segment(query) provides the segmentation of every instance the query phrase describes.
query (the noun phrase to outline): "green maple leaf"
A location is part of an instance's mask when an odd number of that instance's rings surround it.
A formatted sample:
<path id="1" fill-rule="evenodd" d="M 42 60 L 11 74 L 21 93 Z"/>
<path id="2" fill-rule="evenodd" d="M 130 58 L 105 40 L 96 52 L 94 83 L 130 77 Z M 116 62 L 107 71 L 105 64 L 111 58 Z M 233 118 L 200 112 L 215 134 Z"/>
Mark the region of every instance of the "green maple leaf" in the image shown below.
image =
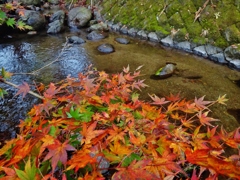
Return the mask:
<path id="1" fill-rule="evenodd" d="M 1 74 L 3 78 L 3 79 L 7 79 L 11 78 L 11 77 L 13 74 L 9 72 L 7 72 L 3 67 L 1 73 Z"/>
<path id="2" fill-rule="evenodd" d="M 68 117 L 69 118 L 73 118 L 77 120 L 80 120 L 81 116 L 81 114 L 79 110 L 81 109 L 79 108 L 74 109 L 73 105 L 70 109 L 70 112 L 66 112 L 66 113 Z"/>
<path id="3" fill-rule="evenodd" d="M 13 28 L 15 27 L 13 26 L 17 23 L 16 22 L 14 18 L 8 18 L 6 22 L 7 25 L 12 27 Z"/>
<path id="4" fill-rule="evenodd" d="M 0 10 L 0 25 L 2 25 L 6 18 L 7 18 L 6 13 Z"/>
<path id="5" fill-rule="evenodd" d="M 18 29 L 22 30 L 29 29 L 27 30 L 32 30 L 32 27 L 28 25 L 22 21 L 18 21 L 16 25 Z"/>
<path id="6" fill-rule="evenodd" d="M 8 93 L 4 90 L 5 89 L 0 88 L 0 98 L 4 98 L 4 95 Z"/>

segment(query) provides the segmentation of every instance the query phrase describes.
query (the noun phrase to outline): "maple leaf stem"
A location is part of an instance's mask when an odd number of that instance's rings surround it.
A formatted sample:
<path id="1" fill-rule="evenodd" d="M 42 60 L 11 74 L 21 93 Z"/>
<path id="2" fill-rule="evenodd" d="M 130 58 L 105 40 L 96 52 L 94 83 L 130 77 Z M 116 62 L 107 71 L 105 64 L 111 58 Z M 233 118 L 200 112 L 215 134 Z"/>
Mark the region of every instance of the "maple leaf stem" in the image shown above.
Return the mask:
<path id="1" fill-rule="evenodd" d="M 28 93 L 38 98 L 44 100 L 42 99 L 46 99 L 44 97 L 30 90 Z M 1 79 L 2 82 L 11 86 L 13 86 L 13 87 L 18 89 L 18 86 L 15 84 L 10 82 L 3 79 Z"/>
<path id="2" fill-rule="evenodd" d="M 206 110 L 207 109 L 211 106 L 215 104 L 216 102 L 217 104 L 217 101 L 213 101 L 212 103 L 205 107 L 202 111 Z M 193 116 L 188 119 L 188 121 L 191 120 L 198 115 L 199 112 L 197 112 L 197 113 L 193 115 Z"/>

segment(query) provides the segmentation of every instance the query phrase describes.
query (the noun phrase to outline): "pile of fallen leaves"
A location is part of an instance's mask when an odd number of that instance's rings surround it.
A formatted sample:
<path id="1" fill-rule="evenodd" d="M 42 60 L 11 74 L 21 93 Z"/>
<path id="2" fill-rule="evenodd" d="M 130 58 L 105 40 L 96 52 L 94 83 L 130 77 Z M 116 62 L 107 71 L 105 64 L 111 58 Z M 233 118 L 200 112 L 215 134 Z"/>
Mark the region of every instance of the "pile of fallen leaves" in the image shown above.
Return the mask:
<path id="1" fill-rule="evenodd" d="M 7 141 L 0 151 L 0 179 L 19 179 L 24 180 L 29 179 L 69 179 L 101 180 L 106 178 L 105 174 L 100 173 L 106 170 L 111 173 L 111 178 L 115 180 L 134 179 L 164 179 L 168 180 L 175 179 L 187 179 L 196 180 L 201 178 L 216 179 L 220 176 L 240 179 L 239 148 L 240 138 L 239 129 L 229 133 L 222 127 L 211 125 L 217 120 L 209 117 L 209 107 L 216 103 L 225 104 L 225 95 L 220 97 L 215 101 L 206 101 L 203 97 L 192 100 L 181 99 L 178 95 L 171 95 L 165 98 L 161 98 L 155 95 L 150 95 L 152 102 L 140 101 L 138 91 L 146 86 L 143 80 L 136 80 L 140 75 L 139 69 L 131 73 L 128 67 L 123 69 L 123 72 L 111 75 L 101 72 L 90 70 L 86 73 L 80 73 L 77 78 L 69 78 L 57 84 L 51 83 L 42 94 L 43 99 L 42 103 L 34 106 L 28 114 L 27 118 L 19 124 L 20 132 L 17 138 Z M 100 168 L 101 158 L 110 163 L 110 167 L 106 169 Z M 20 87 L 18 94 L 26 94 L 29 89 L 26 84 Z M 231 150 L 237 154 L 226 155 L 225 149 Z"/>

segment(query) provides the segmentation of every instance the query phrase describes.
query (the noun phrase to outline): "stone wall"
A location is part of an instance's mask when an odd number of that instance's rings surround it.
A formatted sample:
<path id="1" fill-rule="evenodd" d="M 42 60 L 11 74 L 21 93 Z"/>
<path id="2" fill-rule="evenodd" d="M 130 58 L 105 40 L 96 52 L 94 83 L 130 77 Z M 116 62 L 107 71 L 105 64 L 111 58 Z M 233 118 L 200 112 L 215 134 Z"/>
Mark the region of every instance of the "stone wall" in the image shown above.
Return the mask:
<path id="1" fill-rule="evenodd" d="M 122 33 L 140 37 L 141 38 L 159 42 L 165 45 L 191 52 L 210 59 L 219 63 L 226 64 L 233 68 L 240 70 L 240 0 L 104 0 L 100 3 L 102 8 L 101 12 L 110 27 L 114 30 Z"/>

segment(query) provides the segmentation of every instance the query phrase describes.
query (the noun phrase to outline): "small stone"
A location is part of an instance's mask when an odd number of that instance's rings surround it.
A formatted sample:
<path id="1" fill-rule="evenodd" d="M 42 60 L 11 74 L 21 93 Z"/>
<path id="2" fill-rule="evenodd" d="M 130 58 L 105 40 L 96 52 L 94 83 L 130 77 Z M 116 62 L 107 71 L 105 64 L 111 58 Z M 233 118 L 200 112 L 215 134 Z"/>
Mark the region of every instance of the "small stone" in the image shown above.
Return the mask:
<path id="1" fill-rule="evenodd" d="M 98 40 L 106 38 L 107 37 L 103 34 L 96 31 L 93 31 L 87 35 L 87 39 L 90 40 Z"/>
<path id="2" fill-rule="evenodd" d="M 180 42 L 175 44 L 175 47 L 178 49 L 180 49 L 190 53 L 192 52 L 191 45 L 191 43 L 187 41 L 183 41 L 185 42 Z"/>
<path id="3" fill-rule="evenodd" d="M 125 38 L 115 38 L 115 42 L 116 41 L 121 44 L 129 44 L 129 40 Z"/>
<path id="4" fill-rule="evenodd" d="M 193 50 L 193 51 L 195 54 L 203 57 L 206 58 L 208 57 L 208 55 L 206 51 L 205 46 L 197 46 L 199 47 L 195 47 Z"/>
<path id="5" fill-rule="evenodd" d="M 30 31 L 26 34 L 31 35 L 36 35 L 37 33 L 37 31 Z"/>
<path id="6" fill-rule="evenodd" d="M 148 35 L 144 30 L 140 30 L 137 34 L 137 35 L 140 39 L 147 40 L 148 40 Z"/>
<path id="7" fill-rule="evenodd" d="M 113 45 L 106 43 L 107 44 L 103 44 L 97 47 L 97 49 L 99 52 L 106 53 L 106 54 L 111 53 L 115 51 Z"/>
<path id="8" fill-rule="evenodd" d="M 68 40 L 69 43 L 77 44 L 81 44 L 87 42 L 81 38 L 77 36 L 71 36 Z"/>
<path id="9" fill-rule="evenodd" d="M 169 36 L 165 37 L 165 38 L 161 40 L 161 42 L 163 45 L 172 47 L 173 45 L 173 40 L 171 36 Z"/>
<path id="10" fill-rule="evenodd" d="M 154 32 L 150 32 L 148 35 L 149 40 L 153 42 L 159 42 L 159 39 L 156 33 Z"/>

